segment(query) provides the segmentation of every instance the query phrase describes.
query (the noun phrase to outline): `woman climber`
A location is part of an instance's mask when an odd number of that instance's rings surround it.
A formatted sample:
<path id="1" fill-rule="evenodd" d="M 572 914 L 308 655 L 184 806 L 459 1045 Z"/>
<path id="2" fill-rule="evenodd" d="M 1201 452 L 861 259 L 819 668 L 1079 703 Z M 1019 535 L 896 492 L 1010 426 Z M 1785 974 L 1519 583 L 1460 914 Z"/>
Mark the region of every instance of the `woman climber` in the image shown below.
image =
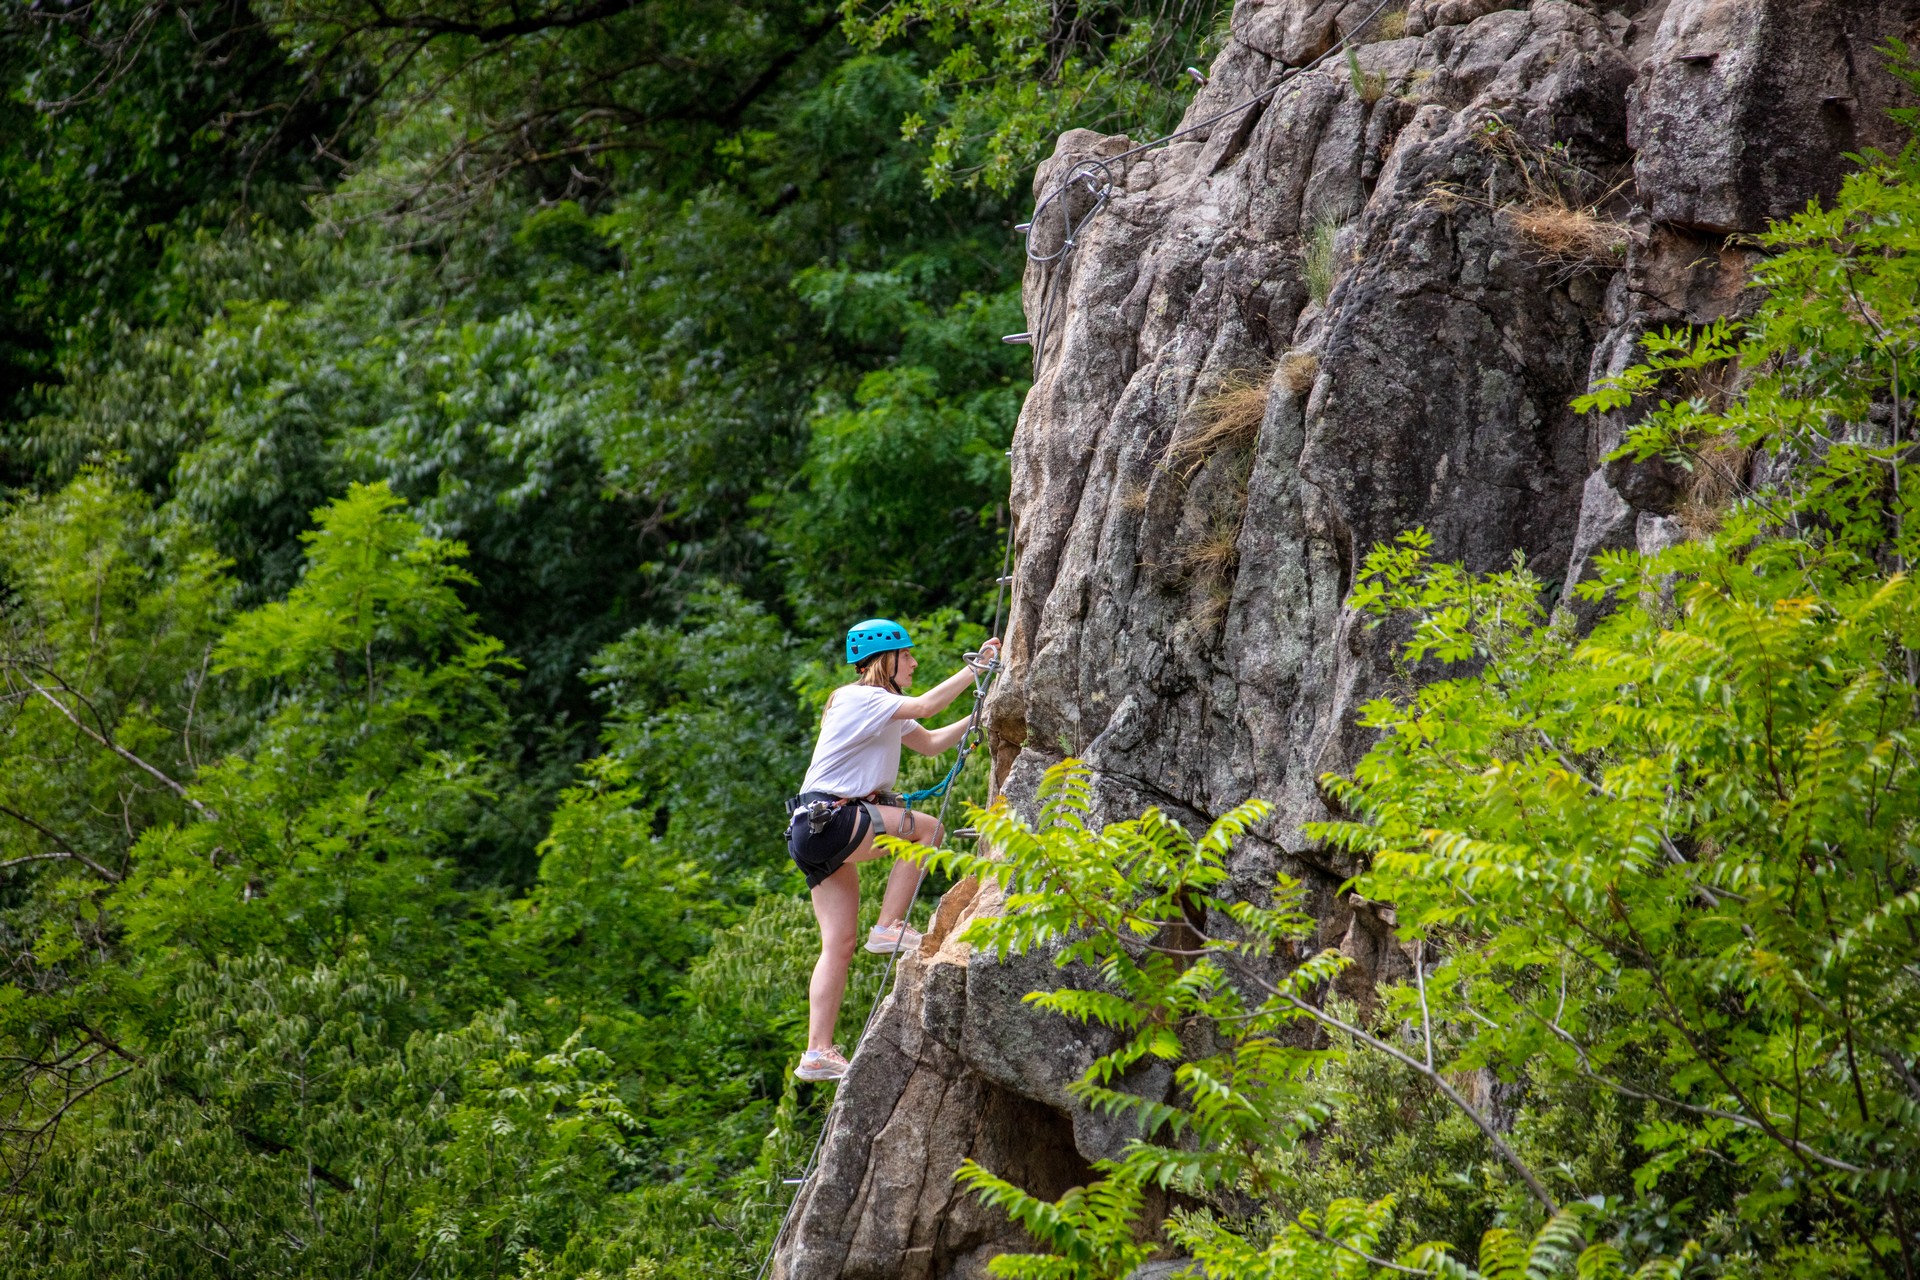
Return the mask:
<path id="1" fill-rule="evenodd" d="M 945 710 L 972 680 L 972 669 L 963 668 L 923 695 L 907 695 L 917 664 L 906 628 L 888 619 L 873 619 L 854 626 L 846 638 L 846 659 L 858 670 L 858 681 L 835 690 L 827 703 L 816 748 L 799 796 L 789 799 L 789 852 L 806 877 L 821 935 L 821 950 L 810 981 L 808 1046 L 794 1074 L 804 1081 L 838 1080 L 848 1068 L 832 1043 L 854 947 L 860 897 L 856 864 L 882 856 L 875 837 L 889 834 L 936 846 L 945 834 L 936 818 L 904 807 L 890 790 L 898 776 L 902 746 L 932 757 L 957 746 L 968 729 L 967 720 L 929 731 L 916 721 Z M 865 942 L 868 952 L 883 953 L 917 947 L 921 937 L 905 923 L 919 875 L 915 863 L 897 859 L 889 874 L 878 921 Z M 980 659 L 991 662 L 1000 644 L 992 638 L 981 648 Z"/>

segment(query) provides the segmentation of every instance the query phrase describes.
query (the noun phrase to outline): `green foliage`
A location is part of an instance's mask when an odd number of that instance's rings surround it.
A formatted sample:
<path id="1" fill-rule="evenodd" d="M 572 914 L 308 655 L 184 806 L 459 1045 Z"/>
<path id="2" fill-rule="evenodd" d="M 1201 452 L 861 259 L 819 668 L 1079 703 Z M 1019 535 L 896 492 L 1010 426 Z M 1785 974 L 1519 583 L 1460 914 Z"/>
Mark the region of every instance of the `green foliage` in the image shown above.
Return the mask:
<path id="1" fill-rule="evenodd" d="M 745 917 L 727 929 L 714 948 L 701 957 L 689 970 L 688 992 L 705 1016 L 727 1021 L 798 1026 L 803 1022 L 807 978 L 818 950 L 810 904 L 796 895 L 767 895 L 756 901 Z"/>
<path id="2" fill-rule="evenodd" d="M 36 386 L 60 382 L 79 367 L 111 359 L 110 347 L 128 329 L 167 316 L 181 301 L 167 267 L 174 238 L 220 226 L 246 206 L 284 224 L 302 220 L 297 191 L 331 169 L 302 141 L 335 133 L 346 105 L 327 83 L 308 86 L 286 50 L 243 4 L 205 3 L 175 8 L 138 0 L 95 0 L 81 7 L 9 6 L 0 20 L 0 234 L 8 249 L 0 264 L 0 418 L 13 418 L 36 407 Z M 4 459 L 9 483 L 26 474 L 19 458 Z"/>
<path id="3" fill-rule="evenodd" d="M 1073 1188 L 1055 1204 L 1039 1200 L 968 1159 L 961 1164 L 957 1179 L 989 1206 L 1002 1210 L 1032 1236 L 1054 1251 L 1051 1255 L 1007 1254 L 989 1264 L 993 1274 L 1012 1280 L 1070 1280 L 1074 1277 L 1099 1277 L 1103 1280 L 1123 1280 L 1154 1252 L 1153 1242 L 1141 1239 L 1132 1226 L 1144 1200 L 1143 1172 L 1138 1166 L 1110 1168 L 1107 1175 L 1086 1188 Z"/>
<path id="4" fill-rule="evenodd" d="M 179 817 L 182 798 L 169 781 L 186 776 L 196 752 L 206 752 L 218 740 L 223 710 L 217 698 L 196 699 L 231 590 L 220 564 L 191 528 L 157 516 L 147 501 L 105 474 L 90 471 L 60 495 L 20 503 L 0 528 L 0 578 L 9 590 L 0 611 L 0 675 L 4 676 L 8 768 L 0 779 L 0 857 L 14 865 L 68 861 L 111 883 L 124 874 L 133 841 L 150 824 Z M 104 739 L 136 758 L 96 751 Z"/>
<path id="5" fill-rule="evenodd" d="M 136 850 L 150 832 L 191 818 L 186 786 L 196 757 L 233 740 L 232 706 L 207 686 L 206 666 L 231 592 L 214 557 L 191 530 L 156 516 L 148 502 L 104 475 L 89 473 L 60 495 L 19 503 L 0 526 L 0 570 L 9 592 L 0 604 L 0 668 L 6 695 L 0 711 L 6 766 L 0 773 L 0 951 L 9 979 L 0 990 L 0 1083 L 11 1117 L 0 1159 L 10 1181 L 29 1175 L 54 1144 L 61 1115 L 126 1067 L 118 1022 L 141 1009 L 122 975 L 101 970 L 117 944 L 118 922 L 106 905 L 137 871 Z"/>
<path id="6" fill-rule="evenodd" d="M 336 677 L 331 692 L 340 700 L 390 704 L 403 716 L 432 708 L 441 689 L 420 682 L 437 659 L 457 653 L 454 662 L 441 664 L 432 674 L 457 683 L 499 662 L 499 642 L 478 636 L 455 588 L 474 580 L 453 563 L 467 554 L 463 545 L 425 536 L 417 520 L 394 513 L 406 505 L 383 485 L 354 486 L 345 498 L 316 515 L 317 527 L 300 538 L 309 548 L 307 570 L 285 600 L 271 602 L 239 618 L 216 649 L 216 672 L 238 672 L 243 681 L 311 679 L 315 671 L 330 667 Z"/>
<path id="7" fill-rule="evenodd" d="M 287 598 L 235 616 L 221 636 L 181 629 L 216 612 L 227 590 L 212 555 L 159 524 L 142 498 L 91 475 L 55 499 L 21 505 L 0 528 L 12 582 L 10 669 L 24 680 L 62 663 L 76 676 L 14 700 L 8 740 L 40 772 L 12 777 L 10 798 L 46 814 L 50 795 L 84 799 L 87 779 L 123 800 L 111 859 L 22 855 L 0 910 L 15 980 L 0 997 L 10 1115 L 4 1150 L 16 1211 L 0 1238 L 9 1271 L 94 1275 L 132 1257 L 170 1277 L 220 1273 L 221 1257 L 376 1260 L 451 1276 L 561 1264 L 727 1268 L 764 1224 L 768 1194 L 813 1118 L 783 1091 L 798 1001 L 742 1019 L 687 1006 L 685 971 L 728 915 L 706 872 L 654 832 L 617 759 L 603 761 L 554 813 L 533 892 L 512 904 L 463 880 L 461 864 L 490 840 L 489 793 L 501 783 L 504 659 L 460 600 L 459 546 L 431 537 L 384 486 L 360 486 L 319 514 L 306 570 Z M 224 711 L 224 734 L 186 723 L 192 707 Z M 8 836 L 30 850 L 51 837 L 19 820 Z"/>
<path id="8" fill-rule="evenodd" d="M 749 157 L 715 162 L 714 181 L 683 192 L 640 189 L 569 214 L 515 199 L 497 212 L 512 234 L 453 239 L 443 261 L 421 261 L 392 227 L 194 242 L 179 249 L 179 275 L 203 294 L 198 311 L 115 352 L 112 364 L 16 435 L 14 448 L 58 482 L 90 457 L 124 467 L 206 527 L 256 601 L 292 586 L 310 513 L 352 482 L 386 481 L 436 533 L 470 547 L 471 605 L 526 669 L 524 713 L 589 720 L 595 712 L 578 677 L 597 649 L 637 624 L 672 625 L 715 575 L 764 604 L 790 604 L 809 635 L 914 597 L 919 608 L 977 604 L 989 591 L 1000 530 L 1005 448 L 1026 376 L 1022 357 L 996 340 L 1016 323 L 1016 261 L 974 224 L 999 203 L 976 202 L 956 227 L 920 219 L 912 149 L 890 135 L 912 78 L 901 58 L 858 58 L 794 93 L 775 130 L 752 136 Z M 324 206 L 343 221 L 382 188 L 370 172 L 334 194 Z M 938 477 L 928 489 L 899 483 L 903 471 Z"/>
<path id="9" fill-rule="evenodd" d="M 578 1031 L 550 1054 L 535 1055 L 498 1020 L 490 1027 L 496 1042 L 483 1048 L 498 1056 L 469 1055 L 465 1071 L 466 1095 L 445 1116 L 451 1137 L 437 1152 L 446 1173 L 421 1190 L 409 1216 L 421 1249 L 434 1272 L 451 1277 L 499 1272 L 534 1248 L 561 1246 L 583 1225 L 595 1222 L 605 1205 L 608 1179 L 635 1162 L 625 1140 L 639 1125 L 604 1076 L 613 1063 L 603 1052 L 581 1045 Z"/>
<path id="10" fill-rule="evenodd" d="M 1310 297 L 1314 302 L 1324 304 L 1329 297 L 1339 269 L 1336 252 L 1336 237 L 1340 227 L 1340 221 L 1329 216 L 1322 216 L 1314 222 L 1306 242 L 1302 247 L 1303 265 Z"/>
<path id="11" fill-rule="evenodd" d="M 1375 1251 L 1386 1257 L 1426 1240 L 1458 1242 L 1463 1257 L 1493 1227 L 1532 1220 L 1536 1203 L 1473 1120 L 1446 1097 L 1423 1072 L 1424 1060 L 1411 1066 L 1370 1048 L 1362 1039 L 1333 1029 L 1328 1040 L 1340 1052 L 1314 1074 L 1311 1090 L 1334 1121 L 1316 1130 L 1311 1142 L 1273 1153 L 1274 1221 L 1283 1226 L 1291 1213 L 1325 1213 L 1335 1200 L 1355 1197 L 1370 1203 L 1391 1197 L 1395 1211 Z M 1511 1080 L 1486 1080 L 1496 1106 L 1503 1094 L 1509 1106 L 1522 1101 L 1504 1138 L 1528 1168 L 1543 1169 L 1586 1196 L 1614 1197 L 1624 1204 L 1634 1191 L 1632 1173 L 1639 1160 L 1630 1135 L 1642 1105 L 1618 1097 L 1590 1081 L 1521 1068 Z M 1681 1249 L 1688 1236 L 1670 1212 L 1670 1198 L 1656 1191 L 1631 1207 L 1624 1233 L 1645 1254 L 1664 1255 Z M 1367 1023 L 1368 1016 L 1338 1001 L 1328 1001 L 1328 1011 L 1350 1023 Z"/>
<path id="12" fill-rule="evenodd" d="M 430 1173 L 431 1132 L 444 1123 L 449 1070 L 457 1059 L 445 1041 L 408 1043 L 417 1025 L 403 984 L 359 956 L 304 972 L 262 956 L 186 973 L 170 995 L 174 1027 L 130 1063 L 121 1063 L 117 1090 L 93 1096 L 84 1142 L 62 1144 L 27 1190 L 29 1211 L 11 1213 L 0 1246 L 9 1274 L 78 1277 L 105 1274 L 203 1275 L 238 1255 L 277 1265 L 349 1265 L 369 1257 L 399 1266 L 410 1252 L 404 1205 L 415 1184 Z"/>
<path id="13" fill-rule="evenodd" d="M 740 829 L 739 814 L 778 814 L 779 806 L 805 768 L 807 744 L 794 690 L 795 642 L 763 608 L 718 585 L 711 594 L 695 596 L 678 626 L 644 625 L 599 652 L 593 672 L 599 696 L 614 709 L 605 735 L 609 753 L 629 772 L 634 788 L 630 799 L 649 808 L 655 829 L 677 849 L 701 849 L 707 859 L 750 870 L 765 862 L 767 847 L 759 825 Z"/>
<path id="14" fill-rule="evenodd" d="M 1375 1250 L 1395 1211 L 1395 1201 L 1391 1196 L 1370 1204 L 1353 1198 L 1336 1200 L 1321 1215 L 1308 1211 L 1283 1225 L 1259 1246 L 1206 1213 L 1178 1216 L 1169 1226 L 1169 1236 L 1190 1253 L 1206 1274 L 1260 1280 L 1301 1277 L 1313 1280 L 1355 1280 L 1378 1273 Z M 1445 1268 L 1445 1254 L 1411 1255 L 1416 1262 L 1429 1262 L 1437 1271 Z"/>
<path id="15" fill-rule="evenodd" d="M 1361 891 L 1394 900 L 1404 922 L 1446 943 L 1448 956 L 1426 988 L 1434 1017 L 1455 1023 L 1458 1062 L 1504 1069 L 1540 1058 L 1660 1109 L 1636 1139 L 1652 1156 L 1636 1180 L 1644 1192 L 1668 1172 L 1725 1152 L 1755 1179 L 1740 1209 L 1873 1221 L 1882 1196 L 1904 1194 L 1912 1167 L 1909 1090 L 1897 1065 L 1916 1052 L 1909 940 L 1893 936 L 1919 885 L 1909 845 L 1914 787 L 1899 749 L 1913 705 L 1911 677 L 1889 660 L 1915 632 L 1906 578 L 1842 570 L 1825 551 L 1848 543 L 1839 530 L 1833 538 L 1687 544 L 1663 556 L 1615 563 L 1602 581 L 1628 599 L 1585 643 L 1524 619 L 1537 583 L 1515 570 L 1497 635 L 1451 597 L 1443 618 L 1391 584 L 1382 606 L 1415 609 L 1420 629 L 1472 647 L 1486 668 L 1475 679 L 1434 683 L 1406 704 L 1376 704 L 1366 718 L 1387 735 L 1338 795 L 1370 821 L 1324 827 L 1326 837 L 1373 855 Z M 1415 567 L 1413 593 L 1432 585 Z"/>
<path id="16" fill-rule="evenodd" d="M 1540 1213 L 1538 1179 L 1489 1121 L 1446 1080 L 1460 1065 L 1416 1058 L 1393 1031 L 1369 1032 L 1326 1004 L 1323 990 L 1347 962 L 1334 951 L 1295 959 L 1314 922 L 1299 909 L 1300 884 L 1280 876 L 1267 906 L 1221 896 L 1230 846 L 1268 811 L 1255 802 L 1222 816 L 1198 840 L 1157 810 L 1095 831 L 1088 826 L 1091 774 L 1071 759 L 1049 770 L 1038 794 L 1039 822 L 1030 826 L 1004 806 L 973 812 L 992 853 L 977 854 L 902 846 L 927 861 L 998 884 L 1006 897 L 999 915 L 976 918 L 962 938 L 997 955 L 1041 949 L 1072 974 L 1065 985 L 1028 995 L 1037 1007 L 1105 1028 L 1112 1045 L 1069 1090 L 1094 1110 L 1133 1116 L 1141 1133 L 1117 1158 L 1095 1162 L 1096 1180 L 1049 1204 L 977 1165 L 962 1166 L 961 1181 L 1024 1226 L 1049 1253 L 1003 1255 L 990 1265 L 996 1276 L 1097 1280 L 1124 1277 L 1159 1247 L 1137 1222 L 1150 1186 L 1235 1206 L 1232 1218 L 1219 1210 L 1177 1215 L 1163 1227 L 1213 1274 L 1361 1276 L 1396 1267 L 1421 1275 L 1508 1275 L 1503 1260 L 1516 1247 L 1534 1276 L 1554 1275 L 1603 1197 Z M 1391 1191 L 1368 1201 L 1340 1194 L 1309 1203 L 1328 1182 L 1327 1169 L 1299 1151 L 1303 1140 L 1354 1142 L 1343 1117 L 1357 1054 L 1382 1054 L 1469 1118 L 1471 1135 L 1450 1135 L 1464 1159 L 1451 1169 L 1433 1167 L 1437 1143 L 1408 1124 L 1405 1094 L 1395 1093 L 1390 1125 L 1413 1149 L 1394 1170 L 1465 1174 L 1489 1146 L 1507 1169 L 1489 1177 L 1500 1214 L 1481 1236 L 1483 1263 L 1478 1273 L 1460 1261 L 1463 1239 L 1407 1239 L 1390 1259 L 1374 1252 L 1389 1235 L 1399 1197 Z M 1155 1060 L 1172 1064 L 1176 1096 L 1171 1102 L 1133 1092 L 1135 1068 Z M 1567 1148 L 1565 1113 L 1547 1140 L 1554 1153 Z M 1341 1037 L 1335 1045 L 1314 1047 L 1316 1025 Z M 1585 1171 L 1563 1160 L 1555 1174 L 1571 1178 Z"/>
<path id="17" fill-rule="evenodd" d="M 1478 583 L 1425 565 L 1416 544 L 1374 554 L 1372 607 L 1410 612 L 1423 653 L 1483 664 L 1482 673 L 1367 712 L 1386 737 L 1341 794 L 1371 822 L 1327 827 L 1327 836 L 1374 854 L 1363 890 L 1392 898 L 1415 931 L 1446 941 L 1449 955 L 1426 988 L 1436 1017 L 1454 1021 L 1460 1060 L 1503 1068 L 1543 1062 L 1644 1105 L 1635 1191 L 1689 1194 L 1718 1157 L 1743 1171 L 1709 1234 L 1763 1258 L 1798 1252 L 1832 1270 L 1887 1268 L 1912 1247 L 1893 1213 L 1914 1179 L 1915 932 L 1902 923 L 1920 899 L 1909 739 L 1916 696 L 1912 521 L 1901 436 L 1914 360 L 1898 334 L 1914 322 L 1908 237 L 1917 161 L 1911 149 L 1847 180 L 1837 201 L 1769 232 L 1768 297 L 1747 327 L 1650 338 L 1650 358 L 1585 403 L 1604 408 L 1689 383 L 1731 359 L 1747 370 L 1730 400 L 1662 398 L 1622 451 L 1689 458 L 1727 436 L 1793 463 L 1734 512 L 1719 535 L 1651 557 L 1614 556 L 1582 591 L 1620 604 L 1584 643 L 1540 618 L 1525 568 Z M 1809 1224 L 1814 1241 L 1775 1237 L 1781 1221 Z"/>
<path id="18" fill-rule="evenodd" d="M 1180 68 L 1195 61 L 1204 65 L 1225 41 L 1219 24 L 1228 9 L 1208 4 L 1176 2 L 1101 7 L 1081 4 L 1057 11 L 1020 3 L 961 4 L 948 0 L 906 0 L 870 6 L 849 0 L 840 7 L 848 39 L 866 50 L 924 32 L 944 54 L 924 78 L 925 105 L 907 115 L 902 131 L 911 139 L 931 127 L 934 135 L 924 176 L 934 194 L 980 185 L 996 191 L 1008 191 L 1066 128 L 1165 130 L 1179 117 Z"/>
<path id="19" fill-rule="evenodd" d="M 306 960 L 337 953 L 353 939 L 374 939 L 383 956 L 411 950 L 426 973 L 444 948 L 457 947 L 464 909 L 452 891 L 450 853 L 485 841 L 493 767 L 487 755 L 504 737 L 500 642 L 478 633 L 457 595 L 459 546 L 429 538 L 383 487 L 360 487 L 320 514 L 307 573 L 289 598 L 239 616 L 213 651 L 215 670 L 269 699 L 246 749 L 205 768 L 189 796 L 200 822 L 154 829 L 145 836 L 123 896 L 126 929 L 142 948 L 188 948 L 206 955 L 243 954 L 264 943 Z"/>
<path id="20" fill-rule="evenodd" d="M 817 407 L 801 472 L 807 488 L 783 503 L 780 537 L 800 581 L 809 584 L 802 602 L 822 624 L 846 610 L 878 612 L 889 600 L 938 598 L 934 583 L 975 579 L 1007 517 L 1000 503 L 1008 478 L 1005 455 L 1024 390 L 1004 359 L 981 358 L 1022 322 L 1011 290 L 989 298 L 965 294 L 944 314 L 930 314 L 897 277 L 870 278 L 814 272 L 802 276 L 795 285 L 836 332 L 879 334 L 899 324 L 907 335 L 900 365 L 866 374 L 847 402 Z M 901 474 L 940 476 L 933 491 L 897 484 Z"/>
<path id="21" fill-rule="evenodd" d="M 1740 492 L 1717 532 L 1652 555 L 1613 552 L 1577 590 L 1614 608 L 1583 638 L 1523 563 L 1487 576 L 1432 562 L 1421 530 L 1369 553 L 1349 603 L 1404 628 L 1403 675 L 1443 673 L 1368 704 L 1360 722 L 1380 736 L 1352 776 L 1322 779 L 1345 818 L 1309 825 L 1307 834 L 1361 861 L 1354 888 L 1393 909 L 1412 978 L 1378 989 L 1371 1010 L 1342 1008 L 1326 992 L 1342 958 L 1290 951 L 1306 935 L 1283 877 L 1268 908 L 1220 896 L 1226 844 L 1264 811 L 1243 806 L 1197 840 L 1157 812 L 1092 832 L 1085 769 L 1071 761 L 1050 772 L 1031 828 L 1003 808 L 977 815 L 996 855 L 918 854 L 1005 887 L 1005 915 L 970 926 L 969 940 L 999 952 L 1043 949 L 1087 978 L 1028 998 L 1113 1034 L 1075 1093 L 1091 1105 L 1136 1116 L 1142 1133 L 1092 1184 L 1049 1206 L 981 1169 L 964 1176 L 1052 1252 L 995 1260 L 999 1275 L 1112 1276 L 1132 1265 L 1139 1188 L 1157 1181 L 1203 1202 L 1161 1225 L 1210 1275 L 1675 1276 L 1697 1266 L 1725 1276 L 1907 1275 L 1919 1251 L 1910 1217 L 1920 1162 L 1920 852 L 1920 783 L 1911 749 L 1920 704 L 1920 600 L 1909 571 L 1916 549 L 1909 464 L 1916 314 L 1912 228 L 1920 223 L 1920 150 L 1911 148 L 1848 179 L 1834 205 L 1773 227 L 1754 319 L 1648 338 L 1649 358 L 1581 403 L 1613 410 L 1658 399 L 1620 453 L 1703 462 L 1728 439 L 1771 459 L 1770 482 Z M 1148 1056 L 1175 1064 L 1176 1100 L 1165 1103 L 1115 1087 Z"/>
<path id="22" fill-rule="evenodd" d="M 189 973 L 171 995 L 172 1030 L 124 1073 L 113 1099 L 92 1115 L 85 1143 L 67 1145 L 50 1158 L 28 1211 L 0 1233 L 0 1256 L 10 1273 L 52 1276 L 226 1274 L 236 1258 L 287 1269 L 404 1268 L 439 1275 L 476 1275 L 516 1258 L 529 1246 L 563 1244 L 580 1223 L 594 1221 L 608 1174 L 622 1165 L 631 1117 L 602 1081 L 606 1058 L 571 1041 L 544 1055 L 507 1009 L 450 1031 L 428 1031 L 409 985 L 356 954 L 305 972 L 263 955 Z"/>
<path id="23" fill-rule="evenodd" d="M 1038 796 L 1039 823 L 1030 828 L 1004 806 L 972 812 L 988 852 L 936 851 L 900 844 L 935 866 L 1001 884 L 1006 895 L 1002 914 L 977 919 L 962 937 L 998 955 L 1046 947 L 1061 966 L 1079 965 L 1099 978 L 1094 985 L 1063 987 L 1028 997 L 1038 1007 L 1112 1029 L 1119 1044 L 1096 1060 L 1072 1092 L 1097 1110 L 1136 1117 L 1143 1135 L 1119 1160 L 1098 1163 L 1103 1178 L 1072 1201 L 1049 1207 L 981 1169 L 967 1177 L 1044 1242 L 1065 1250 L 1069 1270 L 1009 1261 L 996 1274 L 1123 1276 L 1147 1253 L 1133 1238 L 1131 1221 L 1149 1184 L 1195 1194 L 1218 1185 L 1259 1187 L 1268 1175 L 1261 1152 L 1269 1142 L 1309 1130 L 1318 1116 L 1303 1079 L 1324 1052 L 1299 1046 L 1289 1033 L 1303 1018 L 1300 996 L 1337 971 L 1338 962 L 1322 959 L 1302 966 L 1250 999 L 1244 989 L 1244 973 L 1312 928 L 1298 905 L 1299 884 L 1282 879 L 1271 908 L 1221 897 L 1231 842 L 1269 811 L 1251 803 L 1220 817 L 1198 841 L 1159 811 L 1094 832 L 1087 827 L 1091 778 L 1085 767 L 1071 761 L 1050 770 Z M 1125 1090 L 1128 1071 L 1154 1061 L 1174 1063 L 1181 1104 L 1158 1103 Z M 1194 959 L 1187 941 L 1193 919 L 1211 912 L 1229 915 L 1243 935 Z M 1193 1053 L 1182 1030 L 1200 1023 L 1234 1029 L 1215 1052 Z"/>
<path id="24" fill-rule="evenodd" d="M 541 850 L 538 878 L 532 892 L 512 904 L 505 937 L 525 971 L 550 975 L 544 984 L 549 1000 L 583 1011 L 617 1009 L 627 1014 L 657 1015 L 666 1011 L 685 968 L 703 948 L 704 936 L 688 904 L 705 905 L 712 891 L 712 872 L 680 851 L 687 846 L 655 836 L 653 819 L 637 805 L 639 789 L 625 785 L 629 773 L 615 758 L 603 757 L 589 767 L 586 784 L 564 791 Z"/>

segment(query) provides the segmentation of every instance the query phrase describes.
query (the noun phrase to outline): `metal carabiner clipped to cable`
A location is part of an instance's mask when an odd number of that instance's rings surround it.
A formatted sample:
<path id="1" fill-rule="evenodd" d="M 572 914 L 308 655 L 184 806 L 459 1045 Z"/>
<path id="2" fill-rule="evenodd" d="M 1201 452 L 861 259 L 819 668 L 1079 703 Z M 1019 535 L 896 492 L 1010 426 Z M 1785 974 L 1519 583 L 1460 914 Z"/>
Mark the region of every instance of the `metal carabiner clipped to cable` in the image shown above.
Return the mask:
<path id="1" fill-rule="evenodd" d="M 984 657 L 984 650 L 972 650 L 963 652 L 962 657 L 965 664 L 976 670 L 992 670 L 997 669 L 999 662 L 998 657 L 990 658 Z"/>

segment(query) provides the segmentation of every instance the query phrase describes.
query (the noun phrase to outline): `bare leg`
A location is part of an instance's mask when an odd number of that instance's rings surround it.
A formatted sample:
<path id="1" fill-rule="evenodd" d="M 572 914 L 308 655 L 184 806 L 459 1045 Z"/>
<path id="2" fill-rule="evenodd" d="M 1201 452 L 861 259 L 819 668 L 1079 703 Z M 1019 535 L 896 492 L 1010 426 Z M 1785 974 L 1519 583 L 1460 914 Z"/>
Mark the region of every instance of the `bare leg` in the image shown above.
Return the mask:
<path id="1" fill-rule="evenodd" d="M 809 985 L 808 1049 L 823 1050 L 831 1048 L 855 945 L 859 902 L 858 873 L 851 860 L 811 891 L 813 904 L 822 939 L 821 951 Z"/>
<path id="2" fill-rule="evenodd" d="M 878 923 L 884 927 L 905 920 L 920 879 L 920 865 L 900 858 L 891 868 L 883 897 Z M 914 810 L 911 836 L 905 837 L 926 846 L 938 846 L 944 834 L 941 824 L 930 815 Z M 847 861 L 851 864 L 887 856 L 886 851 L 876 846 L 877 832 L 871 831 Z M 901 835 L 907 811 L 897 807 L 877 806 L 884 816 L 887 833 Z"/>
<path id="3" fill-rule="evenodd" d="M 897 859 L 890 869 L 880 909 L 878 923 L 882 926 L 889 926 L 904 920 L 907 915 L 920 879 L 922 867 L 905 859 Z"/>

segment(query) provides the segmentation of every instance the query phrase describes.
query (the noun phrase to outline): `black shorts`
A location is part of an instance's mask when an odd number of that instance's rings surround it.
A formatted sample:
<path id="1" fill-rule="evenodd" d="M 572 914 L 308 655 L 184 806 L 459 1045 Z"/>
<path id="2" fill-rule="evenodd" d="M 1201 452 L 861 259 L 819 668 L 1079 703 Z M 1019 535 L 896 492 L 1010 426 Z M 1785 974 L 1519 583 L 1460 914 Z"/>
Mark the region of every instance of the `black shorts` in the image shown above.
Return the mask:
<path id="1" fill-rule="evenodd" d="M 804 874 L 810 889 L 817 887 L 840 868 L 865 838 L 872 824 L 867 805 L 857 799 L 840 806 L 818 834 L 811 832 L 805 814 L 790 818 L 787 834 L 790 856 Z"/>

